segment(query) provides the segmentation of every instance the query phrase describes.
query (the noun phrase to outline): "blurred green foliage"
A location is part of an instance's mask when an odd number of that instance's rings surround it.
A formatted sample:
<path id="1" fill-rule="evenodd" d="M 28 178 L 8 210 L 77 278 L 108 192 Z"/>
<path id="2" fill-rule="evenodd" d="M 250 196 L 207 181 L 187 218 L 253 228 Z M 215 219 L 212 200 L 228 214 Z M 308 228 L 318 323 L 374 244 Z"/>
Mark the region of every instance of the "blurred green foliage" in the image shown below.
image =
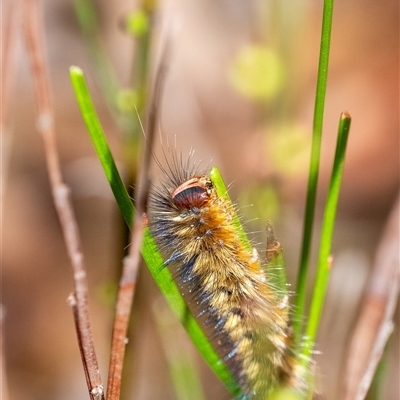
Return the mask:
<path id="1" fill-rule="evenodd" d="M 270 99 L 278 94 L 283 85 L 284 73 L 283 65 L 277 52 L 270 48 L 266 48 L 264 44 L 252 44 L 244 47 L 239 51 L 233 63 L 229 72 L 229 78 L 232 85 L 239 93 L 248 98 L 256 100 L 261 100 Z"/>

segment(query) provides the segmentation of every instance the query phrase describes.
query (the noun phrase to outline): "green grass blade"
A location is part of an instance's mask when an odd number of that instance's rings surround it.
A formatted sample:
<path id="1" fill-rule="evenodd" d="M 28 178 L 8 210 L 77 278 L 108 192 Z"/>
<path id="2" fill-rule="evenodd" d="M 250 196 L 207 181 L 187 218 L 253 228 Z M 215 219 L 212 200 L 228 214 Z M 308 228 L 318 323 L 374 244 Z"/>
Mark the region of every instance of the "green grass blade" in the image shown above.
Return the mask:
<path id="1" fill-rule="evenodd" d="M 328 69 L 331 33 L 333 6 L 333 0 L 325 0 L 324 4 L 322 28 L 318 74 L 314 112 L 312 146 L 305 213 L 304 220 L 303 237 L 298 277 L 296 291 L 296 295 L 295 312 L 293 320 L 293 329 L 297 343 L 300 341 L 302 329 L 302 319 L 304 315 L 306 287 L 311 245 L 317 189 L 322 131 Z"/>
<path id="2" fill-rule="evenodd" d="M 149 229 L 145 228 L 141 253 L 152 275 L 171 308 L 183 325 L 197 348 L 215 373 L 228 389 L 233 396 L 237 396 L 241 393 L 239 386 L 224 363 L 217 354 L 197 322 L 189 310 L 176 285 L 168 268 L 163 268 L 164 262 L 151 235 Z M 71 67 L 70 71 L 71 79 L 80 109 L 93 142 L 97 153 L 124 219 L 129 227 L 131 227 L 134 208 L 120 177 L 93 105 L 82 71 L 76 67 Z"/>
<path id="3" fill-rule="evenodd" d="M 349 113 L 342 113 L 340 120 L 334 163 L 327 197 L 321 234 L 317 273 L 310 309 L 306 332 L 302 348 L 302 353 L 303 365 L 307 366 L 310 360 L 319 324 L 326 293 L 332 262 L 330 254 L 337 207 L 343 171 L 345 153 L 346 149 L 351 120 Z"/>
<path id="4" fill-rule="evenodd" d="M 88 90 L 82 70 L 78 67 L 72 66 L 70 69 L 70 77 L 81 112 L 98 156 L 115 198 L 126 222 L 130 228 L 133 217 L 133 210 L 132 203 L 117 169 L 108 145 L 101 125 L 96 112 Z"/>

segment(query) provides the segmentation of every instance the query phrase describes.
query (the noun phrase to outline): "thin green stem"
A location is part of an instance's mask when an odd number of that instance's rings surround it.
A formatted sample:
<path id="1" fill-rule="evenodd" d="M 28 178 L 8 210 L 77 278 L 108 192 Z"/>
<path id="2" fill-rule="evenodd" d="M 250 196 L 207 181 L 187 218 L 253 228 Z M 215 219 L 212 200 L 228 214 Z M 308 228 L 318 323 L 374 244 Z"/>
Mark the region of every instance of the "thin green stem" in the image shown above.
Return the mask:
<path id="1" fill-rule="evenodd" d="M 333 0 L 325 0 L 324 4 L 319 64 L 316 93 L 314 112 L 312 145 L 305 214 L 304 218 L 303 237 L 296 293 L 297 293 L 295 308 L 295 314 L 293 320 L 293 327 L 297 343 L 299 343 L 302 330 L 302 319 L 304 315 L 305 303 L 305 297 L 310 254 L 316 199 L 319 168 L 322 131 L 328 69 L 333 7 Z"/>
<path id="2" fill-rule="evenodd" d="M 99 35 L 99 22 L 95 6 L 91 0 L 75 0 L 73 2 L 77 18 L 88 47 L 89 53 L 97 75 L 100 87 L 103 93 L 107 104 L 111 112 L 117 121 L 119 120 L 119 114 L 116 103 L 116 95 L 119 89 L 119 84 L 114 70 L 107 55 Z"/>
<path id="3" fill-rule="evenodd" d="M 203 389 L 197 366 L 193 359 L 193 353 L 185 340 L 183 332 L 177 321 L 171 319 L 171 314 L 164 303 L 158 302 L 154 304 L 153 311 L 158 332 L 160 336 L 163 349 L 166 356 L 166 360 L 168 364 L 168 369 L 175 392 L 177 400 L 205 400 Z"/>
<path id="4" fill-rule="evenodd" d="M 317 273 L 311 303 L 309 316 L 304 340 L 302 350 L 302 363 L 306 368 L 310 360 L 320 320 L 322 310 L 326 294 L 327 286 L 332 264 L 331 247 L 337 207 L 343 171 L 344 161 L 351 120 L 350 114 L 343 112 L 340 119 L 338 135 L 334 162 L 327 198 L 321 234 Z"/>

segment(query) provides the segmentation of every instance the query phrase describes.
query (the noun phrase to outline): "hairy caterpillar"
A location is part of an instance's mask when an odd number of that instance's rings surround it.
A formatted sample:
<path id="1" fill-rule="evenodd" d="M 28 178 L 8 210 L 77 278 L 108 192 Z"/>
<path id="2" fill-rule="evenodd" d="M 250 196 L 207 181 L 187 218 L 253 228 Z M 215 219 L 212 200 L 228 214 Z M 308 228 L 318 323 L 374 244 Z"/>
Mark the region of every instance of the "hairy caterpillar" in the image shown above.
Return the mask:
<path id="1" fill-rule="evenodd" d="M 294 358 L 290 349 L 289 314 L 287 299 L 270 283 L 256 251 L 245 246 L 233 224 L 235 211 L 230 201 L 217 195 L 215 188 L 209 176 L 190 165 L 190 158 L 185 166 L 174 159 L 162 186 L 152 191 L 149 196 L 148 215 L 149 226 L 167 266 L 174 274 L 192 312 L 200 318 L 216 349 L 242 388 L 244 398 L 265 400 L 277 386 L 286 385 L 292 386 L 294 378 Z"/>

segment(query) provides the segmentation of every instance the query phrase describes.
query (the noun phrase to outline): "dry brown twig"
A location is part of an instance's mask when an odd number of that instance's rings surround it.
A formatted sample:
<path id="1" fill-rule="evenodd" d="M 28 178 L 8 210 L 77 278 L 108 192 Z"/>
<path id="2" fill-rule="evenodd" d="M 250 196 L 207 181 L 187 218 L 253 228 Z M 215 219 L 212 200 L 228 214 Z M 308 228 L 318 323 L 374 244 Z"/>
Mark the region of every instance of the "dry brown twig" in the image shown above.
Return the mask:
<path id="1" fill-rule="evenodd" d="M 5 122 L 7 111 L 7 107 L 10 102 L 10 93 L 14 82 L 15 66 L 14 62 L 17 48 L 18 30 L 18 21 L 20 14 L 20 2 L 17 0 L 9 1 L 2 5 L 2 24 L 4 24 L 2 30 L 2 36 L 1 40 L 2 44 L 2 50 L 0 53 L 1 77 L 1 97 L 0 126 L 2 135 L 5 127 Z"/>
<path id="2" fill-rule="evenodd" d="M 20 19 L 20 0 L 7 0 L 2 6 L 2 10 L 1 21 L 2 27 L 0 59 L 1 71 L 1 78 L 0 124 L 0 133 L 1 137 L 0 142 L 1 157 L 0 174 L 1 178 L 0 191 L 0 206 L 2 208 L 6 184 L 8 163 L 12 139 L 11 133 L 8 129 L 7 123 L 8 111 L 10 107 L 10 94 L 13 86 L 16 69 L 15 64 L 18 46 L 19 27 L 18 23 Z"/>
<path id="3" fill-rule="evenodd" d="M 400 209 L 400 193 L 388 220 L 380 243 L 377 251 L 372 272 L 369 279 L 361 309 L 349 347 L 345 371 L 345 400 L 364 400 L 387 342 L 393 330 L 393 318 L 398 299 L 399 291 L 399 231 Z"/>
<path id="4" fill-rule="evenodd" d="M 162 52 L 155 80 L 154 89 L 151 96 L 147 113 L 146 126 L 147 138 L 143 141 L 142 152 L 142 158 L 140 164 L 137 182 L 136 201 L 136 208 L 130 242 L 129 254 L 124 260 L 117 301 L 114 323 L 107 389 L 107 400 L 117 400 L 120 398 L 121 384 L 121 379 L 126 343 L 126 338 L 129 321 L 130 311 L 132 306 L 137 276 L 141 259 L 140 251 L 142 246 L 143 234 L 143 228 L 146 218 L 146 205 L 150 182 L 148 176 L 155 132 L 155 127 L 158 119 L 160 99 L 161 99 L 166 67 L 167 65 L 169 53 L 169 44 L 167 40 Z"/>
<path id="5" fill-rule="evenodd" d="M 18 28 L 20 13 L 19 1 L 16 0 L 12 1 L 6 1 L 2 6 L 1 22 L 3 27 L 1 41 L 0 61 L 1 69 L 1 79 L 0 124 L 0 133 L 1 137 L 0 142 L 1 159 L 0 164 L 0 218 L 2 224 L 3 214 L 3 203 L 5 192 L 8 162 L 10 152 L 11 134 L 7 130 L 7 113 L 10 102 L 10 95 L 12 87 L 14 83 L 16 50 L 17 50 Z M 1 399 L 6 400 L 9 398 L 5 353 L 4 332 L 4 321 L 6 312 L 2 302 L 2 296 L 0 293 L 0 362 L 1 374 L 0 378 L 1 386 L 0 393 Z M 0 254 L 2 254 L 2 240 L 0 239 Z M 1 239 L 2 232 L 0 232 Z"/>
<path id="6" fill-rule="evenodd" d="M 88 292 L 86 278 L 86 271 L 80 241 L 80 237 L 76 220 L 70 199 L 70 189 L 63 183 L 56 145 L 54 123 L 54 115 L 48 71 L 45 59 L 43 25 L 42 15 L 38 0 L 23 0 L 23 22 L 26 45 L 30 61 L 38 104 L 39 114 L 38 127 L 43 139 L 47 167 L 53 198 L 73 271 L 74 292 L 69 298 L 69 302 L 73 309 L 74 318 L 90 399 L 95 400 L 104 399 L 104 391 L 94 347 L 88 309 Z"/>

